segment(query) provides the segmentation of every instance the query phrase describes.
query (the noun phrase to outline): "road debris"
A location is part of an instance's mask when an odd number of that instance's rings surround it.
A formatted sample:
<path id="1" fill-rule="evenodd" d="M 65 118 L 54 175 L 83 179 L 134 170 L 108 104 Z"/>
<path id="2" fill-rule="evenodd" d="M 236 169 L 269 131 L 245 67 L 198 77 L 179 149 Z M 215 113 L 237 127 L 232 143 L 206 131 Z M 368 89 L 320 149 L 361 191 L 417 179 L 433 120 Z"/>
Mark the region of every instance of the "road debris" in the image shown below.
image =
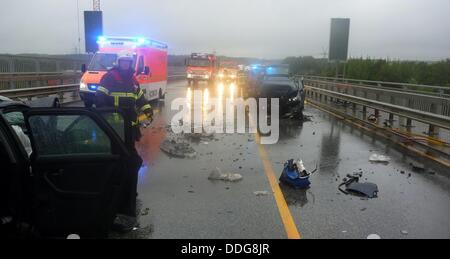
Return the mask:
<path id="1" fill-rule="evenodd" d="M 409 164 L 412 166 L 412 170 L 416 172 L 423 172 L 425 170 L 425 166 L 423 164 L 414 162 Z"/>
<path id="2" fill-rule="evenodd" d="M 195 158 L 196 154 L 196 151 L 191 147 L 189 143 L 182 142 L 182 141 L 166 139 L 161 143 L 160 148 L 161 150 L 170 156 L 176 157 L 179 158 Z"/>
<path id="3" fill-rule="evenodd" d="M 209 175 L 208 179 L 211 180 L 218 180 L 232 182 L 236 182 L 242 180 L 243 176 L 239 174 L 229 173 L 222 173 L 220 169 L 221 168 L 217 168 Z"/>
<path id="4" fill-rule="evenodd" d="M 69 235 L 68 235 L 66 239 L 75 240 L 81 239 L 79 235 L 77 234 L 71 234 Z"/>
<path id="5" fill-rule="evenodd" d="M 143 212 L 140 214 L 143 216 L 145 216 L 149 214 L 149 208 L 145 208 Z"/>
<path id="6" fill-rule="evenodd" d="M 381 239 L 381 237 L 379 235 L 375 234 L 371 234 L 369 235 L 368 235 L 367 239 L 373 239 L 371 240 Z"/>
<path id="7" fill-rule="evenodd" d="M 373 163 L 389 163 L 390 161 L 390 157 L 382 155 L 374 154 L 373 154 L 369 157 L 369 161 Z"/>
<path id="8" fill-rule="evenodd" d="M 408 231 L 404 230 L 401 231 L 402 235 L 408 235 L 409 234 Z"/>
<path id="9" fill-rule="evenodd" d="M 338 188 L 342 193 L 346 194 L 350 194 L 358 196 L 363 196 L 363 198 L 374 198 L 378 197 L 378 187 L 376 184 L 368 182 L 362 183 L 358 182 L 362 176 L 362 174 L 363 173 L 359 172 L 352 175 L 349 174 L 347 175 L 348 179 L 344 178 L 342 183 L 340 184 Z M 345 189 L 341 188 L 345 185 Z"/>
<path id="10" fill-rule="evenodd" d="M 317 171 L 317 168 L 310 173 L 308 173 L 303 164 L 303 161 L 301 160 L 294 161 L 292 158 L 284 163 L 284 168 L 282 173 L 279 179 L 279 181 L 287 185 L 296 189 L 305 189 L 309 188 L 311 183 L 309 180 L 310 175 Z"/>
<path id="11" fill-rule="evenodd" d="M 269 194 L 269 192 L 267 191 L 256 191 L 253 193 L 257 196 L 265 196 Z"/>

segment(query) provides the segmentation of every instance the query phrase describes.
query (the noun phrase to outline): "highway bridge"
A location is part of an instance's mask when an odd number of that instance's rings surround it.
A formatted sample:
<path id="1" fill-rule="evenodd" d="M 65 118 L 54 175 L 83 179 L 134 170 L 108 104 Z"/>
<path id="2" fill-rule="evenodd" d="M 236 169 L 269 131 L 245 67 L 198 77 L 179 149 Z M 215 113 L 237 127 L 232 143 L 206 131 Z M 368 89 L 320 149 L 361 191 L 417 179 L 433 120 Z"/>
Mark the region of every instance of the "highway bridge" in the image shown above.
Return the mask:
<path id="1" fill-rule="evenodd" d="M 450 238 L 450 89 L 445 87 L 298 75 L 304 82 L 307 99 L 305 111 L 306 121 L 280 119 L 280 140 L 274 145 L 259 144 L 259 134 L 218 134 L 196 137 L 182 136 L 196 152 L 197 156 L 189 158 L 174 158 L 160 151 L 160 144 L 173 134 L 170 130 L 171 119 L 174 113 L 169 107 L 173 99 L 186 96 L 193 90 L 208 91 L 208 98 L 219 97 L 212 85 L 188 86 L 182 68 L 170 68 L 169 73 L 169 85 L 165 100 L 156 105 L 157 115 L 151 127 L 145 130 L 143 139 L 136 146 L 145 163 L 139 174 L 140 228 L 125 235 L 115 234 L 114 238 L 253 238 L 366 238 L 373 233 L 383 238 Z M 27 60 L 30 67 L 14 70 L 18 58 L 0 56 L 0 94 L 12 98 L 31 98 L 57 94 L 65 106 L 84 106 L 78 99 L 79 60 L 46 60 L 48 68 L 54 63 L 52 70 L 36 69 L 43 61 L 38 58 L 20 57 L 21 60 Z M 317 172 L 311 176 L 311 188 L 307 190 L 294 190 L 278 182 L 285 160 L 302 158 L 306 167 L 311 170 L 317 167 Z M 344 194 L 338 190 L 343 179 L 355 173 L 362 173 L 361 181 L 376 183 L 379 189 L 378 198 L 372 199 Z M 240 174 L 244 178 L 237 182 L 209 181 L 208 176 L 216 170 Z M 391 159 L 385 163 L 370 162 L 369 158 L 374 154 L 386 156 Z"/>

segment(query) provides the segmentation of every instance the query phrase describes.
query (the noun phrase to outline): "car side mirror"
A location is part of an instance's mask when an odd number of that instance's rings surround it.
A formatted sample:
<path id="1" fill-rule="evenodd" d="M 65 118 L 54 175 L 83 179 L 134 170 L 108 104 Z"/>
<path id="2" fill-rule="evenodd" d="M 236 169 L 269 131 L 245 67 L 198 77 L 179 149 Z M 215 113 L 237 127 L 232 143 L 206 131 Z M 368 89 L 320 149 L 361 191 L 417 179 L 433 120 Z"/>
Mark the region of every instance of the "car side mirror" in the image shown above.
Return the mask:
<path id="1" fill-rule="evenodd" d="M 151 76 L 151 72 L 149 67 L 147 66 L 144 67 L 144 72 L 143 73 L 148 76 Z"/>
<path id="2" fill-rule="evenodd" d="M 81 67 L 81 71 L 83 74 L 87 71 L 86 64 L 82 64 Z"/>

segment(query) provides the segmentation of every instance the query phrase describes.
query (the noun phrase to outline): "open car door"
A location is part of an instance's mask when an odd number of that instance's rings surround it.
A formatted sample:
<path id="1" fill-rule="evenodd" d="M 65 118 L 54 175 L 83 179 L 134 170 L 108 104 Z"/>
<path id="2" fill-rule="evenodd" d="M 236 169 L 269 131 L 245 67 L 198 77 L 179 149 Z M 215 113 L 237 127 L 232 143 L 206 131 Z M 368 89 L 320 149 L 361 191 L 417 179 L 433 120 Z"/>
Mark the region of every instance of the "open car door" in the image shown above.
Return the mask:
<path id="1" fill-rule="evenodd" d="M 83 237 L 102 237 L 106 236 L 115 216 L 122 191 L 122 185 L 130 156 L 129 152 L 125 145 L 125 136 L 119 136 L 118 132 L 106 121 L 104 114 L 109 111 L 97 112 L 83 108 L 39 109 L 29 109 L 25 114 L 25 119 L 33 150 L 31 161 L 35 199 L 33 211 L 34 224 L 42 236 L 59 237 L 65 237 L 70 234 L 77 234 Z M 123 123 L 127 123 L 120 113 L 111 112 L 115 118 L 120 118 Z"/>

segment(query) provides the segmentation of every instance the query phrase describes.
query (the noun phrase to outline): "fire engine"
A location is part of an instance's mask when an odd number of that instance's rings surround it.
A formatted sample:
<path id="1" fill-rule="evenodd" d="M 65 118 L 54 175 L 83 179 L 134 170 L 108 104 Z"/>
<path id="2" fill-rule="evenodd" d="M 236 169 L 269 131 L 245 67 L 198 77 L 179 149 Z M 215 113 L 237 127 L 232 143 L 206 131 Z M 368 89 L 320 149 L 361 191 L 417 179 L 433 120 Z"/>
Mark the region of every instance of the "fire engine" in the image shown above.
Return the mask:
<path id="1" fill-rule="evenodd" d="M 217 72 L 217 58 L 214 54 L 192 53 L 190 58 L 186 59 L 187 73 L 188 84 L 199 82 L 197 81 L 206 81 L 211 84 L 215 80 Z"/>
<path id="2" fill-rule="evenodd" d="M 220 61 L 218 76 L 219 80 L 228 81 L 236 81 L 238 76 L 239 68 L 237 63 L 233 61 Z"/>
<path id="3" fill-rule="evenodd" d="M 112 67 L 116 65 L 117 54 L 125 51 L 133 53 L 134 59 L 133 66 L 136 72 L 136 77 L 148 100 L 159 100 L 165 97 L 167 82 L 167 52 L 168 46 L 164 43 L 147 38 L 135 37 L 112 37 L 102 36 L 98 38 L 97 43 L 99 47 L 99 51 L 93 57 L 88 66 L 84 64 L 81 69 L 83 73 L 80 83 L 80 96 L 87 107 L 91 107 L 94 102 L 95 93 L 100 83 L 101 79 Z"/>

